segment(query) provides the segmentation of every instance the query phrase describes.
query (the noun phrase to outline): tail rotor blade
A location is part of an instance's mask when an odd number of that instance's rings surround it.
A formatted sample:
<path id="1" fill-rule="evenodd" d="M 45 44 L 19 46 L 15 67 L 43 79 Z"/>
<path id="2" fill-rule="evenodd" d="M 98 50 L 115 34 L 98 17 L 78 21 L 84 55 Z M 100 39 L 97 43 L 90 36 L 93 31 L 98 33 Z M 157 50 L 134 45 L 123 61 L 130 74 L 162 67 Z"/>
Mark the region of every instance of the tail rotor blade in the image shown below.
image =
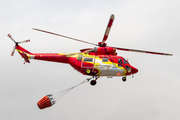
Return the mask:
<path id="1" fill-rule="evenodd" d="M 26 40 L 22 41 L 17 43 L 23 43 L 30 42 L 30 40 Z"/>
<path id="2" fill-rule="evenodd" d="M 16 43 L 16 42 L 13 37 L 9 34 L 8 33 L 8 37 L 13 41 Z"/>
<path id="3" fill-rule="evenodd" d="M 17 46 L 14 46 L 12 52 L 11 51 L 11 56 L 13 56 L 15 51 L 15 47 Z"/>
<path id="4" fill-rule="evenodd" d="M 114 16 L 113 14 L 112 14 L 109 21 L 108 25 L 105 32 L 104 37 L 101 43 L 101 45 L 103 45 L 107 39 L 112 25 L 115 17 Z"/>

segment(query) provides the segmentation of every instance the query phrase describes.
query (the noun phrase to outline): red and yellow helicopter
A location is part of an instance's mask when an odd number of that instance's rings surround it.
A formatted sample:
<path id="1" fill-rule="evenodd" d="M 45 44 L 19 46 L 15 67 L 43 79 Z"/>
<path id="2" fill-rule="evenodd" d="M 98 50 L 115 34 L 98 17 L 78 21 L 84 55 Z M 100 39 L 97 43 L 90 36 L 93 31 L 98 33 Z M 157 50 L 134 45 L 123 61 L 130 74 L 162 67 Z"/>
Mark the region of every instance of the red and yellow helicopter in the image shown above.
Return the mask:
<path id="1" fill-rule="evenodd" d="M 95 86 L 97 78 L 104 76 L 108 77 L 121 76 L 123 81 L 126 81 L 126 76 L 131 75 L 132 75 L 138 72 L 138 69 L 129 64 L 128 60 L 127 60 L 120 56 L 117 56 L 117 54 L 116 50 L 121 50 L 126 51 L 137 52 L 153 54 L 160 55 L 165 55 L 172 56 L 172 54 L 155 52 L 140 50 L 122 48 L 114 47 L 107 46 L 106 41 L 108 37 L 110 30 L 114 20 L 114 15 L 112 14 L 111 16 L 107 27 L 105 33 L 103 40 L 97 44 L 92 43 L 77 39 L 73 38 L 47 31 L 33 28 L 35 30 L 55 35 L 63 37 L 77 41 L 93 45 L 98 47 L 83 49 L 80 50 L 80 53 L 72 53 L 68 54 L 60 53 L 32 53 L 28 51 L 19 45 L 21 43 L 30 42 L 30 40 L 20 41 L 22 42 L 17 42 L 13 39 L 11 35 L 9 33 L 8 35 L 15 44 L 11 55 L 13 56 L 15 49 L 19 52 L 20 55 L 24 58 L 25 62 L 30 63 L 30 59 L 41 60 L 55 62 L 70 64 L 76 70 L 84 75 L 93 76 L 87 80 L 91 80 L 90 84 Z"/>

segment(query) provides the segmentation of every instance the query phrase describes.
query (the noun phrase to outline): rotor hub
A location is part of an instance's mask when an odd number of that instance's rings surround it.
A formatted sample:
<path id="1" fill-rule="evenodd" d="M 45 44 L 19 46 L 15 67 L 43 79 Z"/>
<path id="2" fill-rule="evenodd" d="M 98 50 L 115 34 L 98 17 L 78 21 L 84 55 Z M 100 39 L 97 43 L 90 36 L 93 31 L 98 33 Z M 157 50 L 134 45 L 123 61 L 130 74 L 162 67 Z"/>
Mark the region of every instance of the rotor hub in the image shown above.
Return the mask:
<path id="1" fill-rule="evenodd" d="M 105 43 L 102 44 L 102 42 L 98 42 L 98 45 L 101 47 L 106 47 L 107 44 Z"/>

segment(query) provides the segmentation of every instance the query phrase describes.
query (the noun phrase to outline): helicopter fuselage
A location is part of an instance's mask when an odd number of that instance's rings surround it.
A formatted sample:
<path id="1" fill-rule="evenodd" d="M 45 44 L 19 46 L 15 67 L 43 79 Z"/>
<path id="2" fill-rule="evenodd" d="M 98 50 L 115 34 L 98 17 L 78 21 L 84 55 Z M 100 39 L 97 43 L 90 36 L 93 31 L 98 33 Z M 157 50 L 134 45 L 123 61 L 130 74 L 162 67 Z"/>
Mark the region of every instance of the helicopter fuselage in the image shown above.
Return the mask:
<path id="1" fill-rule="evenodd" d="M 105 76 L 109 77 L 118 76 L 125 76 L 134 74 L 138 72 L 138 69 L 134 68 L 136 67 L 131 66 L 127 60 L 120 56 L 117 56 L 117 54 L 113 48 L 107 47 L 105 47 L 101 48 L 101 47 L 93 49 L 85 49 L 81 50 L 81 53 L 71 53 L 67 54 L 61 53 L 31 53 L 20 46 L 18 46 L 20 45 L 16 46 L 16 49 L 24 59 L 31 59 L 47 61 L 63 63 L 69 64 L 76 70 L 84 75 L 95 76 Z M 27 57 L 27 58 L 25 57 L 26 55 Z"/>

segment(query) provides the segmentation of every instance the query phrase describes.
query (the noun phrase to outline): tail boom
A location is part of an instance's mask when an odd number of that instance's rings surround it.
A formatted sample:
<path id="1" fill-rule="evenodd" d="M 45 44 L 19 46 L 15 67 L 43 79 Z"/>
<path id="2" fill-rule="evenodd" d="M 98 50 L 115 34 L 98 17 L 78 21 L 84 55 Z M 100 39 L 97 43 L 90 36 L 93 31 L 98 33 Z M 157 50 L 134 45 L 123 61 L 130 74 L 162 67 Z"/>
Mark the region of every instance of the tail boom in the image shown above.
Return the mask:
<path id="1" fill-rule="evenodd" d="M 41 60 L 45 61 L 58 62 L 63 63 L 67 63 L 69 62 L 68 57 L 69 59 L 68 54 L 58 53 L 32 53 L 22 47 L 18 45 L 17 44 L 16 49 L 18 52 L 22 57 L 23 59 L 24 57 L 25 62 L 30 63 L 29 59 Z"/>
<path id="2" fill-rule="evenodd" d="M 54 62 L 65 63 L 69 63 L 69 61 L 67 55 L 68 54 L 58 53 L 34 53 L 33 56 L 34 54 L 34 59 L 38 60 L 49 61 Z"/>

